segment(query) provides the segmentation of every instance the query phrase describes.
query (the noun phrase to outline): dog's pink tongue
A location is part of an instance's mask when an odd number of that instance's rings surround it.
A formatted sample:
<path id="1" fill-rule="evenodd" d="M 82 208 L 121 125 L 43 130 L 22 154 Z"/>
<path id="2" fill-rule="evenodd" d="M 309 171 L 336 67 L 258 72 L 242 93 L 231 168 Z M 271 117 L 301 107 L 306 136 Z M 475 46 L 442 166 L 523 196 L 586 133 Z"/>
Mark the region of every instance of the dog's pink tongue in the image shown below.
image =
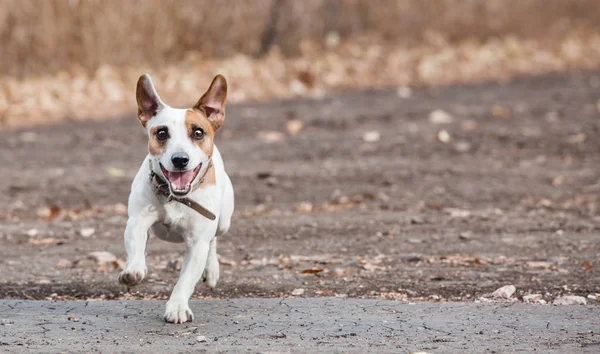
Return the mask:
<path id="1" fill-rule="evenodd" d="M 194 171 L 176 172 L 168 171 L 168 178 L 171 183 L 172 187 L 177 190 L 185 190 L 192 181 L 194 176 Z"/>

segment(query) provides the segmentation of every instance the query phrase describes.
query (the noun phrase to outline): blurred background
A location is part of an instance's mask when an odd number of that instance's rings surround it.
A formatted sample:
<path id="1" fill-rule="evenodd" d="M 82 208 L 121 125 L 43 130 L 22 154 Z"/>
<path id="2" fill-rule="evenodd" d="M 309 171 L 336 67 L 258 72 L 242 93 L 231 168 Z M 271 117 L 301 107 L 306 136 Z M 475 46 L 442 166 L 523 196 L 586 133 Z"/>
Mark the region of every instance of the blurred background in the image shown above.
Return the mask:
<path id="1" fill-rule="evenodd" d="M 30 1 L 6 0 L 0 3 L 0 128 L 124 115 L 135 112 L 134 84 L 141 73 L 148 72 L 153 76 L 164 99 L 174 104 L 185 105 L 196 100 L 216 73 L 225 74 L 231 85 L 230 102 L 251 101 L 300 96 L 319 98 L 331 92 L 349 89 L 416 86 L 506 79 L 518 74 L 534 74 L 597 67 L 600 63 L 600 4 L 597 0 L 438 0 L 432 1 L 410 0 L 194 0 L 102 0 L 62 0 Z"/>

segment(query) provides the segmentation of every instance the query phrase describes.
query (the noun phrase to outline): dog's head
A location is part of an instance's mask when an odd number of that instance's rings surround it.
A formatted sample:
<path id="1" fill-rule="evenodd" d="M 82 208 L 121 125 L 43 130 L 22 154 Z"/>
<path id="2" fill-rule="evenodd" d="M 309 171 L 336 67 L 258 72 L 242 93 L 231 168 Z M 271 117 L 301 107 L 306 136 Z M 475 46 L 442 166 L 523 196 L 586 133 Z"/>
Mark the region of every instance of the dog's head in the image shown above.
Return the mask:
<path id="1" fill-rule="evenodd" d="M 223 76 L 217 75 L 213 80 L 210 86 L 194 107 L 187 109 L 176 109 L 167 105 L 161 100 L 154 87 L 150 75 L 144 74 L 139 79 L 137 84 L 136 97 L 138 105 L 138 117 L 149 134 L 149 150 L 152 160 L 152 167 L 155 173 L 168 182 L 172 195 L 183 196 L 190 192 L 192 184 L 209 166 L 209 161 L 212 156 L 214 145 L 214 135 L 224 121 L 227 90 L 227 83 Z"/>

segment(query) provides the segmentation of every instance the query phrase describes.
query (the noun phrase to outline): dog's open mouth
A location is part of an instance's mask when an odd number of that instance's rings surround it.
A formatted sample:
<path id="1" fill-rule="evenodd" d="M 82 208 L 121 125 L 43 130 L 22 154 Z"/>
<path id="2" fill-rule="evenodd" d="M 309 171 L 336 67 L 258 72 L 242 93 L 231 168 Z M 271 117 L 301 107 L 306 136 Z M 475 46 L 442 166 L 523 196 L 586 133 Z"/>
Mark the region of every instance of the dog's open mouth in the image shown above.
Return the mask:
<path id="1" fill-rule="evenodd" d="M 203 163 L 200 163 L 195 169 L 187 171 L 168 171 L 161 163 L 160 166 L 163 174 L 167 180 L 170 185 L 171 192 L 175 195 L 184 195 L 190 192 L 191 186 L 192 183 L 198 174 Z"/>

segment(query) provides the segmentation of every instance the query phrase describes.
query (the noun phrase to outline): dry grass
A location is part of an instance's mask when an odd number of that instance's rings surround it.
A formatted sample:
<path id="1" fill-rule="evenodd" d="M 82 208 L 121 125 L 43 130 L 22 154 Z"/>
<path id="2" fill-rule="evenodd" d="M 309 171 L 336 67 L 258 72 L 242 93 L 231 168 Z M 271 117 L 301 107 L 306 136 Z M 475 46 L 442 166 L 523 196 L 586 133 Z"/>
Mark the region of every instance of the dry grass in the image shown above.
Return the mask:
<path id="1" fill-rule="evenodd" d="M 303 96 L 320 97 L 330 92 L 344 89 L 444 84 L 508 78 L 515 75 L 600 67 L 600 0 L 248 0 L 6 0 L 0 2 L 0 126 L 18 126 L 121 115 L 135 112 L 134 85 L 142 72 L 152 73 L 162 98 L 175 105 L 185 105 L 196 100 L 216 73 L 224 73 L 230 84 L 229 102 Z"/>
<path id="2" fill-rule="evenodd" d="M 121 67 L 103 66 L 91 73 L 65 73 L 20 79 L 0 77 L 0 126 L 16 126 L 74 120 L 122 116 L 127 112 L 131 117 L 135 116 L 135 84 L 140 74 L 147 71 L 152 75 L 160 95 L 167 103 L 177 106 L 189 105 L 198 99 L 216 73 L 223 73 L 229 81 L 228 102 L 295 97 L 322 97 L 328 93 L 348 89 L 378 88 L 400 86 L 399 95 L 404 97 L 411 91 L 403 86 L 462 83 L 486 80 L 504 80 L 518 74 L 537 74 L 583 68 L 587 69 L 600 67 L 600 33 L 584 31 L 569 31 L 551 43 L 509 36 L 481 41 L 470 39 L 451 44 L 442 36 L 433 36 L 419 46 L 408 48 L 387 45 L 386 41 L 371 37 L 355 38 L 325 52 L 316 46 L 304 45 L 299 56 L 288 59 L 274 50 L 259 60 L 242 54 L 223 59 L 206 59 L 190 56 L 175 63 L 150 69 L 146 67 Z"/>
<path id="3" fill-rule="evenodd" d="M 322 46 L 333 32 L 343 40 L 364 34 L 375 35 L 389 42 L 411 45 L 426 39 L 431 33 L 443 33 L 451 43 L 469 38 L 482 40 L 512 34 L 522 38 L 554 38 L 575 27 L 600 28 L 600 2 L 596 0 L 303 0 L 46 0 L 5 0 L 0 3 L 0 40 L 2 44 L 2 59 L 0 63 L 0 75 L 26 76 L 56 72 L 62 70 L 94 70 L 102 65 L 125 66 L 155 66 L 180 61 L 191 53 L 202 58 L 224 57 L 239 53 L 255 57 L 264 55 L 275 45 L 285 55 L 299 55 L 301 44 L 307 40 Z"/>

